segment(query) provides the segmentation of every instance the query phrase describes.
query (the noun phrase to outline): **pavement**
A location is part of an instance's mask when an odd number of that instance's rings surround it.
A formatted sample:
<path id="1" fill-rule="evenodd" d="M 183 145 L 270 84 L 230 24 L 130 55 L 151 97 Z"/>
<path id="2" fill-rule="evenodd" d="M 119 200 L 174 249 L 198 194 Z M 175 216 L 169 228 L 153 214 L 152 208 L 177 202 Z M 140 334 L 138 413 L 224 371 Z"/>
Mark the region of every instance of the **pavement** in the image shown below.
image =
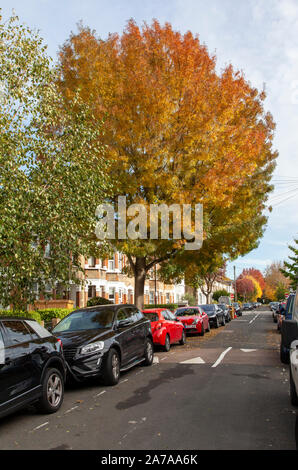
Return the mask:
<path id="1" fill-rule="evenodd" d="M 107 388 L 97 381 L 92 381 L 67 387 L 63 404 L 59 412 L 52 415 L 39 415 L 32 406 L 0 420 L 0 449 L 26 449 L 151 450 L 186 450 L 190 449 L 205 450 L 296 450 L 297 409 L 291 406 L 289 395 L 289 368 L 279 362 L 279 337 L 270 311 L 262 310 L 245 313 L 225 326 L 207 333 L 204 337 L 190 336 L 184 346 L 174 345 L 168 353 L 156 351 L 154 363 L 151 367 L 138 366 L 121 375 L 119 385 Z"/>

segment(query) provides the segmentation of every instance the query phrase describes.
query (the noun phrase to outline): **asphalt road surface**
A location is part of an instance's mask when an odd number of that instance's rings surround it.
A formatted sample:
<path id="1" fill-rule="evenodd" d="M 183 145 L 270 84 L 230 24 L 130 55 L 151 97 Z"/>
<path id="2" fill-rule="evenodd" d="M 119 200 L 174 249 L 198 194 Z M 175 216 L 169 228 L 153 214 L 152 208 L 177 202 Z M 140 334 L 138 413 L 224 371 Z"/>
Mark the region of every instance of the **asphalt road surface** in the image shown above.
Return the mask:
<path id="1" fill-rule="evenodd" d="M 290 405 L 288 367 L 280 363 L 278 350 L 280 338 L 270 312 L 265 310 L 246 313 L 225 326 L 206 334 L 204 338 L 191 336 L 185 346 L 173 346 L 169 353 L 156 352 L 154 366 L 148 367 L 139 366 L 121 375 L 120 383 L 115 387 L 105 387 L 95 381 L 67 387 L 63 405 L 57 414 L 41 415 L 36 413 L 33 406 L 0 420 L 0 449 L 107 449 L 111 450 L 146 449 L 166 450 L 209 449 L 260 449 L 265 450 L 296 449 L 295 428 L 297 410 Z"/>

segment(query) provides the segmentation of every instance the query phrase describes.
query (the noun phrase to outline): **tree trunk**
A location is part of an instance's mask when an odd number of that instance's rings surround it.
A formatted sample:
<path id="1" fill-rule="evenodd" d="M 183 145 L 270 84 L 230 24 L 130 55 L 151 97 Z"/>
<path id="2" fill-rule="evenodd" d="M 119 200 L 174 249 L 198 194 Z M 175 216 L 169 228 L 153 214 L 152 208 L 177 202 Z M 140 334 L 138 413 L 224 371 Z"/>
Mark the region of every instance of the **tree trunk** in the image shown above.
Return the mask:
<path id="1" fill-rule="evenodd" d="M 135 306 L 141 310 L 144 308 L 144 288 L 146 276 L 146 258 L 144 257 L 136 257 L 134 269 L 135 279 Z"/>

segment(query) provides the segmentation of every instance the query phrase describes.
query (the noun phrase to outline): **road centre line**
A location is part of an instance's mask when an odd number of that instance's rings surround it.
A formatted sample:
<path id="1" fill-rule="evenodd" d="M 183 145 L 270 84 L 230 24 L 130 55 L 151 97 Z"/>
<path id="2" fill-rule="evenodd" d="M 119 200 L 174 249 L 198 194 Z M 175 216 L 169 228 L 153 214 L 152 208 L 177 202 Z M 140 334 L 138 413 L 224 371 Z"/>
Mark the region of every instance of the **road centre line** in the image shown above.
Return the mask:
<path id="1" fill-rule="evenodd" d="M 227 348 L 224 352 L 222 352 L 217 360 L 212 366 L 212 368 L 217 367 L 223 359 L 228 352 L 233 348 L 231 347 Z"/>
<path id="2" fill-rule="evenodd" d="M 250 324 L 254 322 L 258 317 L 260 314 L 259 312 L 249 323 Z"/>

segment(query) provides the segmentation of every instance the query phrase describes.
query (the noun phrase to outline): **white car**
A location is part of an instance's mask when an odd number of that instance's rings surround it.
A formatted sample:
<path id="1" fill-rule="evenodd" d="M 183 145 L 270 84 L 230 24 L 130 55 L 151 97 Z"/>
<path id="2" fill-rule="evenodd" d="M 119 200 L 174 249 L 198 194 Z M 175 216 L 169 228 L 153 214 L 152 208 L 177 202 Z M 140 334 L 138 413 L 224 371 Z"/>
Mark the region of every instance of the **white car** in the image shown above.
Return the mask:
<path id="1" fill-rule="evenodd" d="M 298 340 L 296 340 L 291 343 L 290 350 L 290 393 L 291 401 L 292 405 L 297 406 L 298 406 Z"/>

